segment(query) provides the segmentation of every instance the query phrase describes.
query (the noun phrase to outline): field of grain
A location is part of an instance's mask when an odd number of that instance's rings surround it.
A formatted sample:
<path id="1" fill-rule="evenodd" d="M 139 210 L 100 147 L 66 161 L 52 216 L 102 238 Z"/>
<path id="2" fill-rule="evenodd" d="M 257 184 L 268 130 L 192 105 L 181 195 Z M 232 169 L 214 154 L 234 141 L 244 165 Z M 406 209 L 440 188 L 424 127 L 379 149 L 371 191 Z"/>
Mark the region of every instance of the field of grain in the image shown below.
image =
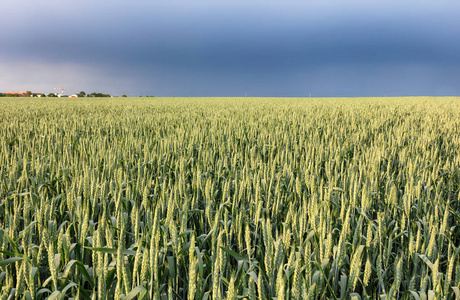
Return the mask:
<path id="1" fill-rule="evenodd" d="M 250 299 L 460 299 L 460 98 L 408 98 L 309 99 L 251 98 L 172 98 L 40 99 L 0 98 L 0 299 Z"/>

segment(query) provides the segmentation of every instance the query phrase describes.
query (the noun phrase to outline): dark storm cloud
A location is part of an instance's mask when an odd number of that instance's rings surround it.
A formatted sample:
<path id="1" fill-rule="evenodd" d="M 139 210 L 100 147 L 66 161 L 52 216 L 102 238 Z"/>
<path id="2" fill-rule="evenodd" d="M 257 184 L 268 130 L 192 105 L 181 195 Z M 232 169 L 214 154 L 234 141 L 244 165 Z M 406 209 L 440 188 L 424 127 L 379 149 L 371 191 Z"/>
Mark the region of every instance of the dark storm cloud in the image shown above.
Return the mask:
<path id="1" fill-rule="evenodd" d="M 145 7 L 124 5 L 120 7 L 98 6 L 86 11 L 77 5 L 72 18 L 56 13 L 50 18 L 37 19 L 32 11 L 30 19 L 15 25 L 12 30 L 0 29 L 0 38 L 10 41 L 7 47 L 0 47 L 0 58 L 7 58 L 11 61 L 34 61 L 44 65 L 64 63 L 89 66 L 100 71 L 97 75 L 112 80 L 132 79 L 126 88 L 134 93 L 174 95 L 197 95 L 226 96 L 248 94 L 263 96 L 304 96 L 310 91 L 319 96 L 354 96 L 381 95 L 387 89 L 399 94 L 431 94 L 460 93 L 457 82 L 460 78 L 459 23 L 456 13 L 459 7 L 434 9 L 424 2 L 419 10 L 406 8 L 393 11 L 386 6 L 372 12 L 357 0 L 354 8 L 343 6 L 336 8 L 321 4 L 305 6 L 299 2 L 291 2 L 294 6 L 281 6 L 272 1 L 261 8 L 240 2 L 222 7 L 202 0 L 197 6 L 186 5 L 180 0 L 171 4 L 159 3 Z"/>

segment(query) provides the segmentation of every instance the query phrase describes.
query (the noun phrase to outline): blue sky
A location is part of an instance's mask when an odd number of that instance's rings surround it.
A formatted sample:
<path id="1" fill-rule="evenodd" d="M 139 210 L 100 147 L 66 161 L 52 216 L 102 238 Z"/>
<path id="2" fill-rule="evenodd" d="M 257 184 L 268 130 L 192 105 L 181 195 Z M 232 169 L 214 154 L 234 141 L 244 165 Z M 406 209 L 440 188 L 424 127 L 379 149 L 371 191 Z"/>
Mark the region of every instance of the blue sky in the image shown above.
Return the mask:
<path id="1" fill-rule="evenodd" d="M 0 35 L 0 91 L 27 90 L 50 93 L 56 87 L 64 87 L 70 93 L 82 91 L 111 93 L 115 95 L 196 96 L 244 96 L 278 97 L 333 96 L 384 96 L 425 95 L 460 95 L 460 2 L 448 0 L 432 1 L 415 0 L 397 1 L 350 1 L 250 0 L 220 1 L 202 0 L 134 1 L 104 0 L 93 1 L 41 0 L 5 0 L 1 2 Z"/>

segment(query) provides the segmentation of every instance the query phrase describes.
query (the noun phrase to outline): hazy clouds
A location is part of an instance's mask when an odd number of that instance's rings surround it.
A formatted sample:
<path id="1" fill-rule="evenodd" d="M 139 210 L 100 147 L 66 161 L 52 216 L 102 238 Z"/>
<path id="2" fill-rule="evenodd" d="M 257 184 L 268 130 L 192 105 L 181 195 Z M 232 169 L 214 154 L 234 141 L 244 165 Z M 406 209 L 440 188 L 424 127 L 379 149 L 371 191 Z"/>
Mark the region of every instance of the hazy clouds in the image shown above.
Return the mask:
<path id="1" fill-rule="evenodd" d="M 6 17 L 0 20 L 0 40 L 5 41 L 0 47 L 0 91 L 26 88 L 50 93 L 53 87 L 64 86 L 70 91 L 98 91 L 116 94 L 182 96 L 241 96 L 246 92 L 252 96 L 306 96 L 310 92 L 315 96 L 356 96 L 391 95 L 452 95 L 460 93 L 460 39 L 459 5 L 452 1 L 434 2 L 422 1 L 388 2 L 371 6 L 368 1 L 315 1 L 234 1 L 223 4 L 215 1 L 99 1 L 95 4 L 89 1 L 41 1 L 39 5 L 31 1 L 14 2 L 9 0 L 0 5 Z"/>

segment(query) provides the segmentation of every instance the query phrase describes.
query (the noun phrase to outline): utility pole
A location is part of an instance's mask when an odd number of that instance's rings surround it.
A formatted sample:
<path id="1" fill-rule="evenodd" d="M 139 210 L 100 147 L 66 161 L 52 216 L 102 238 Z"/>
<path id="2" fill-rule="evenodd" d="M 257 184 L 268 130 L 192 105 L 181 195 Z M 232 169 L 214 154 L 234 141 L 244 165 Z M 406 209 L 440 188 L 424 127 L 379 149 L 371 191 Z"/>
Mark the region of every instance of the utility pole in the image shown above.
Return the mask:
<path id="1" fill-rule="evenodd" d="M 60 91 L 61 95 L 62 95 L 65 90 L 66 92 L 66 89 L 65 89 L 61 87 L 62 88 L 54 88 L 54 90 L 56 90 Z"/>

